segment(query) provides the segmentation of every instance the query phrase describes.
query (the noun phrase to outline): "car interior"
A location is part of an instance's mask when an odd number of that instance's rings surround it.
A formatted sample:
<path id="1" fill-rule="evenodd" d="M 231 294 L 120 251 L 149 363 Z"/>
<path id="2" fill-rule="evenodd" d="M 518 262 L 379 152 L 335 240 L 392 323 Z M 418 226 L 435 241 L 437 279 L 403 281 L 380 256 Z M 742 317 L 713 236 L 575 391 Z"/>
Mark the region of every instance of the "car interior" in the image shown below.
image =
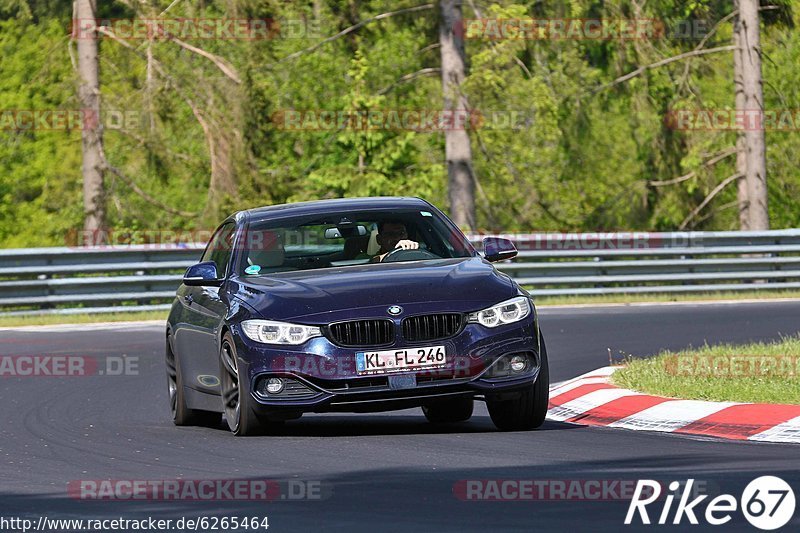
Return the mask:
<path id="1" fill-rule="evenodd" d="M 272 233 L 277 231 L 283 237 L 270 245 L 270 250 L 254 249 L 247 252 L 244 268 L 251 266 L 261 267 L 256 271 L 251 270 L 248 275 L 258 275 L 291 271 L 367 264 L 381 250 L 377 238 L 380 219 L 372 218 L 355 222 L 348 220 L 344 223 L 327 220 L 314 220 L 295 227 L 264 230 Z M 440 234 L 427 217 L 392 214 L 384 220 L 401 221 L 406 225 L 408 239 L 418 242 L 421 250 L 431 253 L 425 258 L 447 258 L 459 256 L 450 242 Z"/>

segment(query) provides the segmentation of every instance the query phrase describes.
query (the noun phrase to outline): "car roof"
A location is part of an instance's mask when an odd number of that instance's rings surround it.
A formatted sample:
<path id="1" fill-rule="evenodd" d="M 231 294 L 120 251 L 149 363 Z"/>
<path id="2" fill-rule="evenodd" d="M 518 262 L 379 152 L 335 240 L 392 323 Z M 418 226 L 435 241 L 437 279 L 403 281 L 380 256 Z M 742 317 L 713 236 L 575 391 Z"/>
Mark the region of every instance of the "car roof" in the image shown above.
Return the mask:
<path id="1" fill-rule="evenodd" d="M 323 215 L 327 213 L 343 210 L 364 210 L 394 208 L 398 209 L 409 208 L 430 208 L 431 204 L 418 197 L 390 197 L 365 197 L 332 199 L 291 203 L 260 207 L 240 212 L 233 216 L 237 218 L 241 215 L 246 215 L 251 221 L 265 219 L 275 216 L 283 218 L 289 216 Z"/>

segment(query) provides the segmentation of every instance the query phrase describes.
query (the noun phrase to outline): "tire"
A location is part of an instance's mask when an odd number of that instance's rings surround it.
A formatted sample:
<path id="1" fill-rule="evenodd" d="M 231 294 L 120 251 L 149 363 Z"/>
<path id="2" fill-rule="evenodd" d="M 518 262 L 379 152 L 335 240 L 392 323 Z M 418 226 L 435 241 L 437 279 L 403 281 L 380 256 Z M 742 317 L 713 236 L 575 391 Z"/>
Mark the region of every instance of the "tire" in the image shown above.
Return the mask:
<path id="1" fill-rule="evenodd" d="M 428 421 L 432 423 L 452 423 L 463 422 L 471 418 L 473 412 L 474 400 L 471 398 L 459 398 L 446 400 L 430 404 L 422 407 L 423 412 Z"/>
<path id="2" fill-rule="evenodd" d="M 502 431 L 525 431 L 540 427 L 545 420 L 549 399 L 549 368 L 547 354 L 544 339 L 540 334 L 541 366 L 539 375 L 534 383 L 524 389 L 517 399 L 493 401 L 487 399 L 487 407 L 491 418 L 496 427 Z"/>
<path id="3" fill-rule="evenodd" d="M 192 409 L 187 407 L 185 389 L 180 365 L 171 345 L 171 338 L 168 337 L 166 343 L 166 360 L 168 392 L 173 423 L 177 426 L 193 426 L 214 427 L 219 426 L 221 419 L 220 413 Z"/>
<path id="4" fill-rule="evenodd" d="M 253 410 L 253 403 L 247 383 L 243 384 L 239 378 L 238 365 L 238 360 L 234 341 L 230 333 L 225 333 L 222 339 L 219 357 L 222 405 L 224 416 L 232 433 L 236 436 L 247 436 L 260 435 L 266 433 L 266 427 Z"/>

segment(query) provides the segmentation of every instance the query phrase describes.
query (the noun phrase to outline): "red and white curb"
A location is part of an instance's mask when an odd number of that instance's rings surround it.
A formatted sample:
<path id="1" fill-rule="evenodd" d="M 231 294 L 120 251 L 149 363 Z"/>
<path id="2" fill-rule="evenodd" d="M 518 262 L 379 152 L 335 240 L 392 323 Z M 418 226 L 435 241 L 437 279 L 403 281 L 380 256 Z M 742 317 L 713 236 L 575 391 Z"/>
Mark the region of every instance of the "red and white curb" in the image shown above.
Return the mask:
<path id="1" fill-rule="evenodd" d="M 684 400 L 649 395 L 617 387 L 610 383 L 610 375 L 620 367 L 605 367 L 551 387 L 548 419 L 552 420 L 597 426 L 709 436 L 730 439 L 787 443 L 800 443 L 800 405 L 762 404 Z"/>

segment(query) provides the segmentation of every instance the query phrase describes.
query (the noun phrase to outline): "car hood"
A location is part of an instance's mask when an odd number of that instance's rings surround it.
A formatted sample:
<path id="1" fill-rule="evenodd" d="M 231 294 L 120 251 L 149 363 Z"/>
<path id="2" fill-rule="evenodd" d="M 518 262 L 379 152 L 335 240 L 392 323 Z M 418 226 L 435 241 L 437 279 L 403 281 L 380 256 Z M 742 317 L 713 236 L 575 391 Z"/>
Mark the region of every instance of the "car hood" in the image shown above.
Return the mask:
<path id="1" fill-rule="evenodd" d="M 518 289 L 508 276 L 497 271 L 492 265 L 480 257 L 464 259 L 448 259 L 413 262 L 385 263 L 289 272 L 268 275 L 236 278 L 231 288 L 236 297 L 244 301 L 266 319 L 279 320 L 295 320 L 310 324 L 325 324 L 333 321 L 380 316 L 387 317 L 387 306 L 400 305 L 405 307 L 405 313 L 446 311 L 465 312 L 478 310 L 516 295 Z"/>

